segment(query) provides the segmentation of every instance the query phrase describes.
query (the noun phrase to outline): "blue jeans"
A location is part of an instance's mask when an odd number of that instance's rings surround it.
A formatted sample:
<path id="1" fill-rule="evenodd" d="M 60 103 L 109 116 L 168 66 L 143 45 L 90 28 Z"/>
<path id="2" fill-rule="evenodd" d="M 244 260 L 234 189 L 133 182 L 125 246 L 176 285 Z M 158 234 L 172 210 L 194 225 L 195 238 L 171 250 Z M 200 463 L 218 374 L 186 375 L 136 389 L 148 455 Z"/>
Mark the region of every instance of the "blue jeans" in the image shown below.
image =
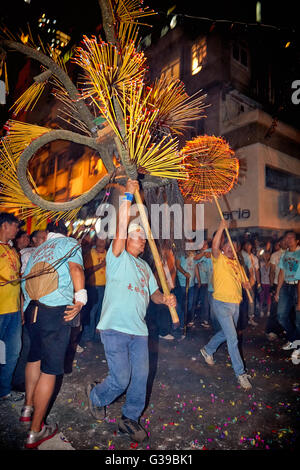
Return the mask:
<path id="1" fill-rule="evenodd" d="M 212 305 L 214 314 L 219 323 L 221 328 L 211 339 L 205 347 L 207 354 L 213 355 L 221 344 L 225 341 L 227 341 L 228 350 L 236 376 L 242 375 L 245 371 L 238 347 L 238 341 L 236 327 L 239 315 L 239 304 L 222 302 L 212 298 Z"/>
<path id="2" fill-rule="evenodd" d="M 206 284 L 202 284 L 201 283 L 200 288 L 196 289 L 198 290 L 197 294 L 196 305 L 197 307 L 197 302 L 200 307 L 200 317 L 202 322 L 204 321 L 208 322 L 210 317 L 209 313 L 210 307 L 208 299 L 208 285 Z"/>
<path id="3" fill-rule="evenodd" d="M 181 286 L 176 286 L 174 290 L 174 293 L 176 297 L 177 301 L 177 311 L 180 323 L 180 328 L 184 328 L 184 324 L 185 302 L 185 295 L 186 297 L 185 291 L 186 291 L 185 287 Z M 193 286 L 189 288 L 188 293 L 188 302 L 187 323 L 190 319 L 189 316 L 192 312 L 193 307 L 194 303 L 194 286 Z"/>
<path id="4" fill-rule="evenodd" d="M 221 328 L 221 327 L 213 310 L 212 299 L 213 301 L 213 293 L 212 291 L 208 291 L 208 301 L 210 309 L 210 318 L 211 324 L 213 328 L 214 333 L 218 332 Z"/>
<path id="5" fill-rule="evenodd" d="M 86 306 L 86 316 L 88 317 L 85 324 L 85 319 L 83 322 L 83 331 L 80 342 L 89 342 L 95 340 L 96 328 L 100 318 L 105 289 L 105 285 L 102 286 L 87 286 L 88 302 Z"/>
<path id="6" fill-rule="evenodd" d="M 278 322 L 279 322 L 286 332 L 286 336 L 288 341 L 292 342 L 297 339 L 297 327 L 292 323 L 291 316 L 294 312 L 295 307 L 297 303 L 297 285 L 293 285 L 283 284 L 280 290 L 277 311 Z"/>
<path id="7" fill-rule="evenodd" d="M 94 405 L 100 407 L 108 405 L 127 390 L 126 395 L 126 400 L 122 410 L 124 416 L 137 422 L 144 409 L 145 404 L 147 380 L 149 372 L 148 343 L 148 336 L 143 336 L 131 335 L 113 330 L 103 330 L 101 333 L 101 340 L 103 344 L 108 365 L 109 370 L 109 374 L 103 382 L 96 385 L 91 392 L 90 397 Z"/>
<path id="8" fill-rule="evenodd" d="M 21 319 L 21 314 L 19 310 L 18 312 L 4 314 L 0 315 L 0 340 L 4 341 L 6 349 L 6 364 L 0 364 L 0 397 L 7 395 L 11 392 L 11 384 L 13 375 L 18 359 L 21 348 L 21 334 L 22 330 Z"/>

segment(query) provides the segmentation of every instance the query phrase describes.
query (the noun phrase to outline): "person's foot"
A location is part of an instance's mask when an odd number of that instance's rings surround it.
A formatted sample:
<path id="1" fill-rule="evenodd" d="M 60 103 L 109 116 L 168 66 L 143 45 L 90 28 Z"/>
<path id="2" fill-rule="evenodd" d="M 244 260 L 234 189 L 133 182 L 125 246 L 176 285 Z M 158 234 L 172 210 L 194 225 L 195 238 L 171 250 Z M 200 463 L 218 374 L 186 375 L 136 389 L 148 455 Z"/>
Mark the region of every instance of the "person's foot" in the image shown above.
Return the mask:
<path id="1" fill-rule="evenodd" d="M 297 345 L 296 347 L 293 342 L 287 341 L 289 342 L 285 343 L 282 347 L 282 350 L 289 350 L 296 349 Z"/>
<path id="2" fill-rule="evenodd" d="M 270 317 L 270 311 L 267 312 L 267 317 Z"/>
<path id="3" fill-rule="evenodd" d="M 264 312 L 262 309 L 260 312 L 260 318 L 263 318 L 264 316 Z"/>
<path id="4" fill-rule="evenodd" d="M 206 321 L 204 321 L 200 323 L 200 327 L 201 326 L 204 328 L 210 328 L 210 326 L 208 322 Z"/>
<path id="5" fill-rule="evenodd" d="M 278 338 L 277 334 L 276 334 L 272 332 L 268 333 L 267 332 L 266 336 L 269 341 L 273 341 L 277 339 L 278 339 Z"/>
<path id="6" fill-rule="evenodd" d="M 164 336 L 159 335 L 159 338 L 171 341 L 174 340 L 174 336 L 170 335 L 172 334 L 168 334 Z"/>
<path id="7" fill-rule="evenodd" d="M 252 388 L 252 386 L 248 379 L 248 378 L 252 378 L 250 376 L 245 373 L 243 374 L 238 376 L 238 381 L 241 386 L 244 390 L 248 390 Z"/>
<path id="8" fill-rule="evenodd" d="M 4 396 L 0 397 L 0 401 L 4 401 L 15 402 L 20 401 L 25 398 L 25 393 L 12 390 L 10 393 Z"/>
<path id="9" fill-rule="evenodd" d="M 84 352 L 84 348 L 82 347 L 78 344 L 76 348 L 76 352 L 80 354 L 80 353 Z"/>
<path id="10" fill-rule="evenodd" d="M 129 435 L 132 440 L 138 442 L 142 442 L 149 438 L 145 430 L 138 422 L 123 416 L 119 422 L 118 428 L 120 433 Z"/>
<path id="11" fill-rule="evenodd" d="M 37 447 L 43 442 L 50 439 L 56 435 L 58 431 L 58 429 L 57 424 L 53 425 L 45 425 L 43 422 L 42 426 L 41 431 L 37 432 L 30 430 L 28 433 L 25 446 L 28 449 L 32 449 Z"/>
<path id="12" fill-rule="evenodd" d="M 215 364 L 215 360 L 214 362 L 213 356 L 209 355 L 206 351 L 205 348 L 201 348 L 203 349 L 200 349 L 200 352 L 203 357 L 205 361 L 208 365 L 213 365 Z"/>
<path id="13" fill-rule="evenodd" d="M 21 413 L 19 420 L 19 421 L 25 423 L 30 423 L 32 420 L 33 413 L 34 409 L 33 406 L 27 405 L 26 405 L 22 408 Z"/>
<path id="14" fill-rule="evenodd" d="M 95 419 L 98 420 L 104 420 L 106 416 L 106 408 L 105 406 L 101 407 L 95 406 L 92 401 L 90 395 L 91 392 L 96 385 L 97 384 L 88 384 L 86 387 L 86 393 L 88 400 L 88 404 L 90 412 Z"/>

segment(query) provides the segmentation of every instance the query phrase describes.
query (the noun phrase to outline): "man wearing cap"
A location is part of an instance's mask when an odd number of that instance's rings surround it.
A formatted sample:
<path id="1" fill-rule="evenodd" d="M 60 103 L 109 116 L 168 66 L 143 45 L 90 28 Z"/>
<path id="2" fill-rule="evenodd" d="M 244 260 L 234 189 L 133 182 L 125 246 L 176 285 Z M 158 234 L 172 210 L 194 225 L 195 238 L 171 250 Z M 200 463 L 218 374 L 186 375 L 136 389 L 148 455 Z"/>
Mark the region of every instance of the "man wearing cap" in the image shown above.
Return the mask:
<path id="1" fill-rule="evenodd" d="M 128 228 L 130 213 L 130 208 L 134 193 L 139 187 L 137 181 L 129 179 L 126 185 L 124 198 L 120 207 L 116 235 L 108 251 L 106 258 L 106 287 L 100 321 L 97 327 L 100 331 L 110 373 L 102 383 L 88 385 L 86 389 L 91 413 L 97 420 L 105 418 L 105 407 L 111 403 L 127 389 L 125 403 L 122 410 L 123 414 L 119 424 L 119 431 L 130 436 L 134 441 L 141 442 L 147 438 L 146 432 L 140 424 L 139 419 L 144 409 L 149 368 L 148 353 L 148 331 L 145 320 L 146 312 L 150 298 L 154 303 L 166 305 L 172 307 L 176 307 L 176 298 L 173 294 L 166 296 L 160 292 L 155 278 L 148 264 L 138 256 L 145 250 L 146 238 L 143 228 L 137 224 L 131 223 Z"/>

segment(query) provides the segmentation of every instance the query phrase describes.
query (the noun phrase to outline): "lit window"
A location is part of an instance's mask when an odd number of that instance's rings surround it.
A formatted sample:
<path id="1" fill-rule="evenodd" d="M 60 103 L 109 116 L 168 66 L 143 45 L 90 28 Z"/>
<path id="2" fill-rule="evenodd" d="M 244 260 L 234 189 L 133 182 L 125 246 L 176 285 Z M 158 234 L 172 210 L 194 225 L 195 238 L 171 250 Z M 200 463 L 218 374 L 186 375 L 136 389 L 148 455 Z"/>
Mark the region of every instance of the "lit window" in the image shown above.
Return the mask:
<path id="1" fill-rule="evenodd" d="M 194 75 L 200 72 L 205 62 L 207 55 L 207 49 L 206 38 L 202 38 L 196 42 L 192 47 L 192 61 L 191 65 L 192 71 L 192 75 Z"/>
<path id="2" fill-rule="evenodd" d="M 167 65 L 162 69 L 161 76 L 165 76 L 170 77 L 174 79 L 179 79 L 180 75 L 180 61 L 181 60 L 177 59 Z"/>

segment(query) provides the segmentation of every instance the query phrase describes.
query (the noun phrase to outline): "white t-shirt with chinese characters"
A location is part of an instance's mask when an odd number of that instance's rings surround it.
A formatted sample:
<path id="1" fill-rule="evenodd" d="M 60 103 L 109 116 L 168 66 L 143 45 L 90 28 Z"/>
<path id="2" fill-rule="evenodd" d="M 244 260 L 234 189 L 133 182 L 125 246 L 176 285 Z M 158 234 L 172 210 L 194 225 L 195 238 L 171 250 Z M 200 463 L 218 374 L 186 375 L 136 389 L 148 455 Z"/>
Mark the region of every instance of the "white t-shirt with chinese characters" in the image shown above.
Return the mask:
<path id="1" fill-rule="evenodd" d="M 136 258 L 125 250 L 117 257 L 112 253 L 112 243 L 106 255 L 106 285 L 101 314 L 100 320 L 97 326 L 97 330 L 106 330 L 110 329 L 129 334 L 141 336 L 148 336 L 148 329 L 145 320 L 146 311 L 149 303 L 150 297 L 158 288 L 157 282 L 149 266 L 145 261 L 138 257 Z"/>
<path id="2" fill-rule="evenodd" d="M 280 269 L 279 266 L 279 262 L 281 257 L 285 251 L 286 250 L 280 249 L 279 250 L 275 252 L 271 255 L 270 262 L 271 264 L 275 265 L 275 269 L 274 284 L 278 284 L 278 277 Z"/>

